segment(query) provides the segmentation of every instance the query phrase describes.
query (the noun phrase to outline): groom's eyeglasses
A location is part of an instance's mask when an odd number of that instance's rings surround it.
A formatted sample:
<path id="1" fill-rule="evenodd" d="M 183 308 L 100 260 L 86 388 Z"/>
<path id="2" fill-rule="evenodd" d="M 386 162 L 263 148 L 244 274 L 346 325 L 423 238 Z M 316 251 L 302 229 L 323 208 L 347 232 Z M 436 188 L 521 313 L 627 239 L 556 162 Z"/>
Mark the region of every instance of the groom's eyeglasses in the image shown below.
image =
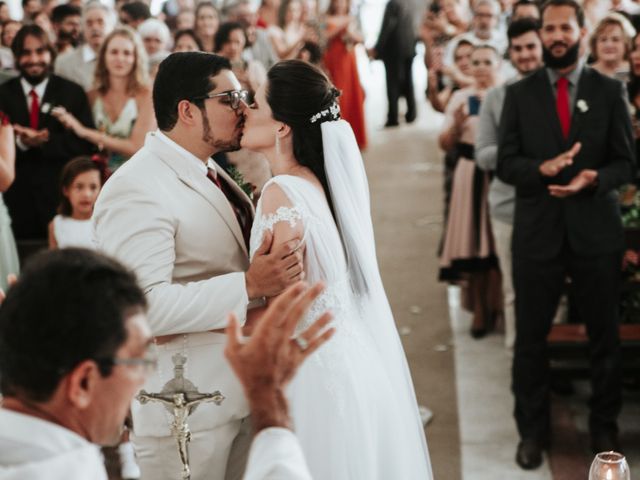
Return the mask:
<path id="1" fill-rule="evenodd" d="M 229 91 L 216 94 L 210 94 L 193 98 L 190 100 L 194 101 L 210 99 L 220 97 L 227 97 L 220 101 L 221 103 L 228 105 L 233 109 L 236 110 L 240 108 L 241 102 L 249 103 L 249 92 L 246 90 L 233 90 Z"/>

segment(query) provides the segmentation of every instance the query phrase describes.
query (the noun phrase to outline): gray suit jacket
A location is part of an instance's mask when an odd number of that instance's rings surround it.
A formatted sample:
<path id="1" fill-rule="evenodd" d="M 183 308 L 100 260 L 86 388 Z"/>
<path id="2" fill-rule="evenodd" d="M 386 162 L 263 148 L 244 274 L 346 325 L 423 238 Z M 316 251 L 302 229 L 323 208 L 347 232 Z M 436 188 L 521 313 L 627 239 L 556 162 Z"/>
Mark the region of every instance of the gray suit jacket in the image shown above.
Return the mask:
<path id="1" fill-rule="evenodd" d="M 56 58 L 54 69 L 55 74 L 81 85 L 85 91 L 90 91 L 93 85 L 94 74 L 96 63 L 96 59 L 86 62 L 84 58 L 83 47 L 81 46 Z"/>

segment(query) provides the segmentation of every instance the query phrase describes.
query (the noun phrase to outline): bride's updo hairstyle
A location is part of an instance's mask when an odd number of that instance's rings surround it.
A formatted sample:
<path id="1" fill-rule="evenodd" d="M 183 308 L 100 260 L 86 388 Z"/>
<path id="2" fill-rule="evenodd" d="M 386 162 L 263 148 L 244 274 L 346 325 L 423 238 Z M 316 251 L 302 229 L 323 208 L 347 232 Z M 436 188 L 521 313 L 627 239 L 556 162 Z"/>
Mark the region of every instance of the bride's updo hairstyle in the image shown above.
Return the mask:
<path id="1" fill-rule="evenodd" d="M 266 97 L 274 119 L 284 123 L 291 128 L 293 137 L 293 153 L 298 162 L 312 171 L 322 184 L 332 213 L 335 214 L 325 171 L 321 125 L 325 121 L 340 119 L 339 112 L 336 108 L 339 92 L 320 69 L 306 62 L 299 60 L 286 60 L 278 63 L 269 70 Z"/>

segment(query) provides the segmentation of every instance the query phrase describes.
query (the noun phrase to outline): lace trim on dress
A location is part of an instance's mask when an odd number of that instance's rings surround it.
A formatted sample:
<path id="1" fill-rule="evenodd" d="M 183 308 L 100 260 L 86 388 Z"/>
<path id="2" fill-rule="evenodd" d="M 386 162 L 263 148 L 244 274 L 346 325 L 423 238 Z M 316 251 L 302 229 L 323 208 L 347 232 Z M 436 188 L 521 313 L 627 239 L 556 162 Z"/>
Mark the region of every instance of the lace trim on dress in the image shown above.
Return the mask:
<path id="1" fill-rule="evenodd" d="M 258 220 L 258 224 L 255 233 L 251 237 L 250 241 L 252 255 L 258 249 L 263 239 L 265 231 L 270 231 L 272 232 L 275 225 L 280 222 L 288 222 L 292 229 L 296 226 L 298 221 L 306 221 L 311 219 L 311 215 L 303 208 L 299 206 L 295 206 L 291 207 L 281 206 L 273 213 L 266 215 L 262 215 Z M 305 227 L 305 234 L 307 227 Z"/>

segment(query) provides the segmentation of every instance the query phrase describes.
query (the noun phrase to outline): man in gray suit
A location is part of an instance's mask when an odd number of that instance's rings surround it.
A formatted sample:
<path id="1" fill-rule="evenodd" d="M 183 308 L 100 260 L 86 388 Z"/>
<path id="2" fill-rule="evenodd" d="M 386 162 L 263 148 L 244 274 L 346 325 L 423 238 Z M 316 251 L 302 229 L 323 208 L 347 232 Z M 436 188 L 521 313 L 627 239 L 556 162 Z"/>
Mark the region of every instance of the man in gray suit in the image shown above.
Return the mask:
<path id="1" fill-rule="evenodd" d="M 87 91 L 92 88 L 95 68 L 98 53 L 103 41 L 113 28 L 115 24 L 115 15 L 111 9 L 103 4 L 98 0 L 93 0 L 86 4 L 83 10 L 82 26 L 85 43 L 73 50 L 58 57 L 55 62 L 54 70 L 57 75 L 80 84 Z"/>

